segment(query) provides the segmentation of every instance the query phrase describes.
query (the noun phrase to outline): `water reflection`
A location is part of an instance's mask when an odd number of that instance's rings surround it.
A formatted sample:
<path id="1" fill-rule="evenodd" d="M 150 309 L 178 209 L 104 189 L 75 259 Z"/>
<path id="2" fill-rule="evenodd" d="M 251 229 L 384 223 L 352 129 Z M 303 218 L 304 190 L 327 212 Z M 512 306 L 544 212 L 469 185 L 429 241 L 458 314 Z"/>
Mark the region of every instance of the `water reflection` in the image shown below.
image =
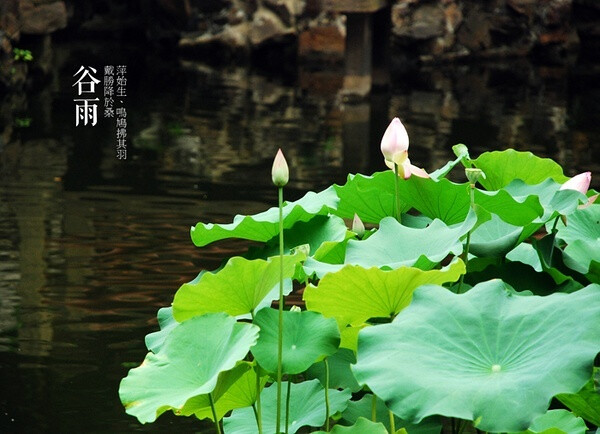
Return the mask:
<path id="1" fill-rule="evenodd" d="M 143 336 L 156 328 L 155 310 L 170 303 L 177 288 L 205 268 L 216 268 L 224 257 L 241 251 L 245 244 L 231 241 L 196 250 L 189 241 L 188 227 L 198 221 L 229 222 L 235 213 L 257 213 L 276 201 L 268 173 L 277 147 L 284 148 L 293 175 L 287 197 L 296 198 L 307 188 L 318 189 L 332 182 L 343 182 L 346 172 L 383 170 L 378 142 L 391 117 L 400 115 L 410 132 L 412 161 L 431 170 L 452 158 L 450 147 L 459 141 L 467 144 L 475 155 L 487 149 L 513 147 L 552 157 L 564 164 L 569 173 L 593 169 L 595 186 L 599 185 L 599 86 L 594 80 L 595 66 L 569 69 L 535 68 L 529 64 L 442 67 L 395 75 L 393 91 L 373 95 L 367 103 L 345 104 L 336 97 L 342 76 L 304 71 L 298 81 L 260 75 L 243 68 L 215 69 L 195 63 L 136 56 L 127 47 L 57 48 L 52 80 L 31 93 L 5 96 L 0 113 L 4 121 L 0 151 L 0 355 L 0 426 L 11 432 L 163 432 L 167 429 L 192 432 L 204 429 L 198 422 L 163 416 L 156 425 L 142 426 L 124 413 L 117 396 L 118 383 L 128 370 L 124 363 L 141 361 L 144 355 Z M 128 63 L 131 87 L 127 102 L 131 159 L 124 163 L 114 158 L 114 127 L 106 120 L 95 129 L 74 129 L 70 78 L 80 63 L 100 65 Z M 32 128 L 14 128 L 16 116 L 32 117 Z"/>

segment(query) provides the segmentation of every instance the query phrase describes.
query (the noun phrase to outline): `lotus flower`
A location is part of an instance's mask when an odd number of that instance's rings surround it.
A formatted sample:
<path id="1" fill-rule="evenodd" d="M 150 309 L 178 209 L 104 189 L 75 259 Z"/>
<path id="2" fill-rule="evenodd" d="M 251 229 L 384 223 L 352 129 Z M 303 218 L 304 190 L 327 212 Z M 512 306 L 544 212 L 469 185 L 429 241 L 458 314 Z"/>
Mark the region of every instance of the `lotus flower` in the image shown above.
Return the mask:
<path id="1" fill-rule="evenodd" d="M 289 169 L 285 158 L 280 148 L 279 149 L 274 160 L 272 168 L 272 180 L 274 185 L 278 187 L 283 187 L 288 183 L 289 177 Z"/>
<path id="2" fill-rule="evenodd" d="M 365 227 L 362 221 L 359 216 L 355 213 L 354 216 L 352 224 L 352 231 L 356 233 L 359 238 L 362 238 L 365 232 Z"/>
<path id="3" fill-rule="evenodd" d="M 584 172 L 573 177 L 564 183 L 560 188 L 560 190 L 567 190 L 565 189 L 575 190 L 581 192 L 582 194 L 586 194 L 589 188 L 591 180 L 591 172 L 587 171 L 589 172 Z"/>
<path id="4" fill-rule="evenodd" d="M 386 165 L 394 171 L 394 164 L 398 165 L 398 175 L 407 179 L 413 174 L 417 176 L 427 178 L 428 174 L 422 169 L 411 164 L 408 156 L 409 138 L 406 130 L 400 120 L 396 116 L 389 125 L 384 134 L 381 141 L 381 150 L 384 156 Z"/>
<path id="5" fill-rule="evenodd" d="M 587 171 L 589 172 L 584 172 L 573 177 L 564 183 L 560 188 L 560 190 L 565 190 L 569 189 L 578 191 L 583 194 L 586 194 L 589 188 L 591 181 L 591 172 Z M 580 209 L 586 208 L 593 204 L 599 196 L 599 194 L 596 194 L 590 197 L 589 197 L 587 202 L 583 204 L 578 207 Z"/>

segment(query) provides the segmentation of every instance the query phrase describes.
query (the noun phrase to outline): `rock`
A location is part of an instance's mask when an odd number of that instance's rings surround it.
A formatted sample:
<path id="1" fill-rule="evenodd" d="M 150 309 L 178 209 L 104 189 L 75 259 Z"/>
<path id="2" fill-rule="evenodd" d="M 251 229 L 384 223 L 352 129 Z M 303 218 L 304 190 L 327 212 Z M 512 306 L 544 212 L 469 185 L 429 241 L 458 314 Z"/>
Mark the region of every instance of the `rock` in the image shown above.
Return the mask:
<path id="1" fill-rule="evenodd" d="M 36 5 L 30 0 L 23 0 L 20 4 L 20 12 L 21 32 L 24 34 L 48 34 L 60 29 L 66 28 L 67 23 L 67 11 L 63 1 L 57 1 L 50 3 Z"/>
<path id="2" fill-rule="evenodd" d="M 264 6 L 268 8 L 272 11 L 287 25 L 293 25 L 296 19 L 296 16 L 300 15 L 303 11 L 305 6 L 305 2 L 296 0 L 263 0 Z"/>
<path id="3" fill-rule="evenodd" d="M 414 10 L 408 8 L 408 3 L 402 2 L 392 7 L 392 15 L 393 33 L 397 36 L 420 40 L 443 36 L 445 32 L 446 20 L 444 9 L 433 4 L 424 4 L 418 7 Z"/>
<path id="4" fill-rule="evenodd" d="M 248 35 L 249 40 L 252 46 L 256 46 L 261 45 L 267 41 L 279 38 L 286 35 L 293 33 L 292 29 L 284 25 L 280 18 L 271 11 L 265 8 L 259 8 L 253 17 L 250 27 Z"/>
<path id="5" fill-rule="evenodd" d="M 300 33 L 298 45 L 298 53 L 301 57 L 314 56 L 312 55 L 327 57 L 333 56 L 340 59 L 344 57 L 345 43 L 345 36 L 338 26 L 333 25 L 310 28 Z"/>
<path id="6" fill-rule="evenodd" d="M 478 51 L 490 48 L 491 44 L 489 15 L 478 8 L 475 8 L 470 10 L 466 16 L 463 24 L 459 30 L 457 36 L 458 42 L 471 51 Z"/>

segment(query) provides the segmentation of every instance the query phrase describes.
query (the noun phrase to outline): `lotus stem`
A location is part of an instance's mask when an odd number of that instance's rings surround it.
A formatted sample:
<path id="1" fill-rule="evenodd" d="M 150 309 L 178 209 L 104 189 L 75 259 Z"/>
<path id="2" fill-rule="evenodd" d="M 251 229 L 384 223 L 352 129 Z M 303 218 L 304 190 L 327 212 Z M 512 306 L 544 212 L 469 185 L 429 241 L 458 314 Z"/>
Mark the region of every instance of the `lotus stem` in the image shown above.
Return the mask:
<path id="1" fill-rule="evenodd" d="M 286 398 L 286 414 L 285 419 L 286 423 L 285 430 L 285 434 L 288 434 L 289 424 L 289 416 L 290 404 L 291 386 L 292 376 L 288 376 L 288 380 Z"/>
<path id="2" fill-rule="evenodd" d="M 278 186 L 279 225 L 279 239 L 280 261 L 280 274 L 279 297 L 279 315 L 278 338 L 278 357 L 277 380 L 277 391 L 276 434 L 280 434 L 281 402 L 282 365 L 283 337 L 283 307 L 284 303 L 283 286 L 283 251 L 284 247 L 283 232 L 283 215 L 282 211 L 283 205 L 283 188 Z"/>
<path id="3" fill-rule="evenodd" d="M 377 422 L 376 399 L 377 399 L 375 394 L 373 393 L 372 397 L 371 410 L 371 416 L 372 422 Z"/>
<path id="4" fill-rule="evenodd" d="M 468 264 L 468 257 L 470 246 L 471 229 L 467 232 L 466 245 L 465 249 L 463 253 L 463 260 L 465 264 L 465 269 Z M 473 209 L 475 204 L 474 195 L 475 187 L 475 183 L 470 183 L 469 187 L 470 195 L 470 208 Z M 464 280 L 465 273 L 460 276 L 459 284 L 457 290 L 457 294 L 460 294 Z"/>
<path id="5" fill-rule="evenodd" d="M 395 422 L 394 415 L 392 411 L 388 409 L 390 426 L 390 430 L 391 434 L 395 434 L 396 431 L 395 426 Z"/>
<path id="6" fill-rule="evenodd" d="M 555 234 L 557 231 L 556 227 L 557 229 L 558 222 L 561 217 L 561 215 L 558 215 L 555 219 L 552 227 L 551 234 Z M 552 262 L 554 249 L 554 239 L 550 250 L 549 261 L 549 266 L 552 266 Z"/>
<path id="7" fill-rule="evenodd" d="M 328 361 L 326 357 L 324 360 L 326 377 L 325 380 L 325 397 L 326 417 L 325 428 L 326 432 L 329 432 L 330 428 L 330 406 L 328 389 L 329 389 L 330 374 Z"/>
<path id="8" fill-rule="evenodd" d="M 219 421 L 217 418 L 216 411 L 213 398 L 212 393 L 209 393 L 208 396 L 211 409 L 216 428 L 218 434 L 222 434 L 222 432 L 220 426 Z"/>
<path id="9" fill-rule="evenodd" d="M 399 189 L 398 170 L 398 164 L 394 163 L 394 171 L 395 177 L 394 181 L 395 189 L 395 206 L 396 218 L 399 223 L 400 223 L 401 219 L 400 206 Z"/>
<path id="10" fill-rule="evenodd" d="M 261 401 L 260 397 L 261 391 L 260 382 L 259 367 L 257 363 L 256 368 L 256 388 L 257 394 L 256 403 L 256 407 L 257 425 L 259 434 L 262 434 L 262 424 Z"/>

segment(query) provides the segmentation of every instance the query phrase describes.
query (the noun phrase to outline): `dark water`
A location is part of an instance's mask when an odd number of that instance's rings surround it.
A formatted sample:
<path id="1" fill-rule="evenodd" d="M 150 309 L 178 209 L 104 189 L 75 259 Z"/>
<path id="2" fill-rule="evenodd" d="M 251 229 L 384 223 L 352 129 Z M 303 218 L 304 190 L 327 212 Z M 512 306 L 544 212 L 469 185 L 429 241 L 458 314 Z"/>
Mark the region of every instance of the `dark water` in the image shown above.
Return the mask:
<path id="1" fill-rule="evenodd" d="M 487 149 L 519 148 L 557 159 L 571 175 L 583 170 L 593 170 L 595 187 L 600 184 L 600 88 L 597 65 L 536 68 L 526 62 L 430 68 L 395 75 L 393 91 L 374 95 L 368 103 L 347 105 L 336 96 L 342 78 L 337 73 L 300 71 L 297 77 L 274 77 L 240 68 L 215 69 L 201 64 L 142 54 L 139 49 L 116 46 L 54 46 L 50 79 L 37 81 L 27 93 L 4 96 L 1 103 L 0 174 L 0 432 L 52 433 L 211 432 L 202 422 L 165 415 L 155 424 L 143 426 L 125 413 L 118 399 L 118 385 L 131 363 L 140 363 L 146 353 L 143 337 L 156 328 L 155 310 L 170 303 L 179 285 L 194 278 L 201 269 L 217 267 L 222 258 L 243 250 L 243 242 L 225 242 L 197 250 L 189 239 L 189 227 L 199 221 L 229 222 L 235 213 L 256 213 L 275 203 L 275 193 L 270 186 L 270 165 L 278 147 L 283 147 L 292 171 L 288 198 L 298 198 L 304 191 L 343 181 L 347 172 L 383 170 L 378 144 L 382 133 L 392 116 L 400 116 L 410 132 L 412 161 L 431 171 L 451 158 L 451 145 L 465 142 L 475 155 Z M 95 127 L 74 128 L 73 75 L 82 64 L 96 66 L 123 64 L 128 66 L 128 94 L 123 103 L 128 112 L 129 158 L 124 162 L 115 158 L 115 121 L 102 118 Z M 23 127 L 21 119 L 30 119 L 29 127 Z"/>

